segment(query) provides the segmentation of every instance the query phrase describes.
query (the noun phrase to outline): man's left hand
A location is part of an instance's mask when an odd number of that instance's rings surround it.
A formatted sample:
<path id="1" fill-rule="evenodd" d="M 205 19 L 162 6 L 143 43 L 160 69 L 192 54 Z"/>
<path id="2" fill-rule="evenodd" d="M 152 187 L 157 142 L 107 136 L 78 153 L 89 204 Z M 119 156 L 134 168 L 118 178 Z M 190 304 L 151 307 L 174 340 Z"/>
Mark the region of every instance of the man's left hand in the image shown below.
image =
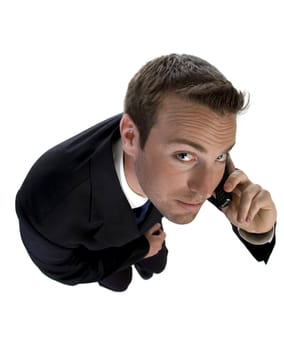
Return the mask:
<path id="1" fill-rule="evenodd" d="M 223 211 L 232 224 L 245 231 L 251 233 L 265 233 L 271 231 L 276 221 L 277 213 L 275 205 L 269 192 L 258 185 L 251 182 L 243 171 L 235 169 L 230 157 L 228 161 L 230 175 L 227 179 L 224 185 L 224 190 L 231 193 L 232 197 L 232 201 L 228 207 L 222 210 Z"/>

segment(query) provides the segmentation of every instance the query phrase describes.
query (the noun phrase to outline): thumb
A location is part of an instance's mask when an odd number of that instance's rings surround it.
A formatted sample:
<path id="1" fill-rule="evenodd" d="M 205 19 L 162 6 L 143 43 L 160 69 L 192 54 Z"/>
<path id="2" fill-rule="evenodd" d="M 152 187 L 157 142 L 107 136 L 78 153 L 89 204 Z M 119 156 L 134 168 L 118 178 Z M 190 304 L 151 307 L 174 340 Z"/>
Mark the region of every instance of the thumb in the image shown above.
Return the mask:
<path id="1" fill-rule="evenodd" d="M 157 223 L 153 226 L 152 226 L 148 232 L 150 233 L 148 234 L 152 234 L 150 235 L 157 233 L 155 234 L 159 234 L 160 228 L 161 230 L 161 225 L 160 223 Z"/>

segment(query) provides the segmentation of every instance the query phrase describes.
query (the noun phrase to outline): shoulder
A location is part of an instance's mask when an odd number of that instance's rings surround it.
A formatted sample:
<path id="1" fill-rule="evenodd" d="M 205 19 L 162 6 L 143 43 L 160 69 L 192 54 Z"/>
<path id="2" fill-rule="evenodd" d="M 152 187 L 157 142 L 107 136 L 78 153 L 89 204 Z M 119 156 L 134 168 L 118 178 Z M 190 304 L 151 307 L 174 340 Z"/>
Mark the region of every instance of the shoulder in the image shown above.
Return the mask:
<path id="1" fill-rule="evenodd" d="M 17 195 L 17 202 L 21 203 L 22 207 L 39 221 L 43 220 L 53 209 L 68 198 L 68 202 L 76 201 L 76 197 L 87 193 L 90 171 L 91 160 L 95 157 L 103 138 L 107 138 L 118 126 L 121 115 L 117 115 L 102 122 L 66 140 L 52 148 L 43 154 L 34 164 L 27 175 Z"/>

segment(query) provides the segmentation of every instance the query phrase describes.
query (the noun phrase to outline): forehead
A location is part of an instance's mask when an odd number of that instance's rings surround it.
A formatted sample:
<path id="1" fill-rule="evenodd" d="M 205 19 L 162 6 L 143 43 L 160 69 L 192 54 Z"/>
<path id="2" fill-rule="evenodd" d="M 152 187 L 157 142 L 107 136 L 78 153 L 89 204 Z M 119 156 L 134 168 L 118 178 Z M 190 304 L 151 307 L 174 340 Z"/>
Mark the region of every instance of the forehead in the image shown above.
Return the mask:
<path id="1" fill-rule="evenodd" d="M 217 144 L 223 145 L 227 143 L 229 144 L 234 142 L 236 131 L 236 115 L 234 114 L 221 115 L 204 106 L 194 102 L 188 101 L 176 96 L 169 96 L 164 99 L 158 113 L 158 118 L 156 126 L 159 130 L 161 134 L 160 136 L 170 139 L 182 138 L 189 139 L 193 141 L 202 141 L 206 143 Z"/>

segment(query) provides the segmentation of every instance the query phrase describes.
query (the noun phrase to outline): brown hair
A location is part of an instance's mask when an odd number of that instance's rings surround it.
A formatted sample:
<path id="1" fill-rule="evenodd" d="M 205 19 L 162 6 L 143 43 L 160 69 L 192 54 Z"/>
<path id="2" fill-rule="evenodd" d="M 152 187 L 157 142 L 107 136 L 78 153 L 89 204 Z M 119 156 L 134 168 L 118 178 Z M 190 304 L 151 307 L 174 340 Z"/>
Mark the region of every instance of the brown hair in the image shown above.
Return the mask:
<path id="1" fill-rule="evenodd" d="M 184 54 L 180 55 L 176 54 L 170 54 L 153 59 L 144 65 L 134 76 L 129 83 L 124 103 L 124 112 L 130 115 L 139 130 L 140 136 L 140 146 L 143 149 L 150 131 L 153 126 L 156 122 L 159 109 L 165 97 L 170 93 L 201 104 L 208 107 L 218 113 L 222 115 L 226 113 L 237 113 L 243 110 L 247 107 L 248 103 L 245 103 L 245 94 L 235 89 L 233 85 L 226 79 L 224 75 L 208 62 L 198 57 Z"/>

